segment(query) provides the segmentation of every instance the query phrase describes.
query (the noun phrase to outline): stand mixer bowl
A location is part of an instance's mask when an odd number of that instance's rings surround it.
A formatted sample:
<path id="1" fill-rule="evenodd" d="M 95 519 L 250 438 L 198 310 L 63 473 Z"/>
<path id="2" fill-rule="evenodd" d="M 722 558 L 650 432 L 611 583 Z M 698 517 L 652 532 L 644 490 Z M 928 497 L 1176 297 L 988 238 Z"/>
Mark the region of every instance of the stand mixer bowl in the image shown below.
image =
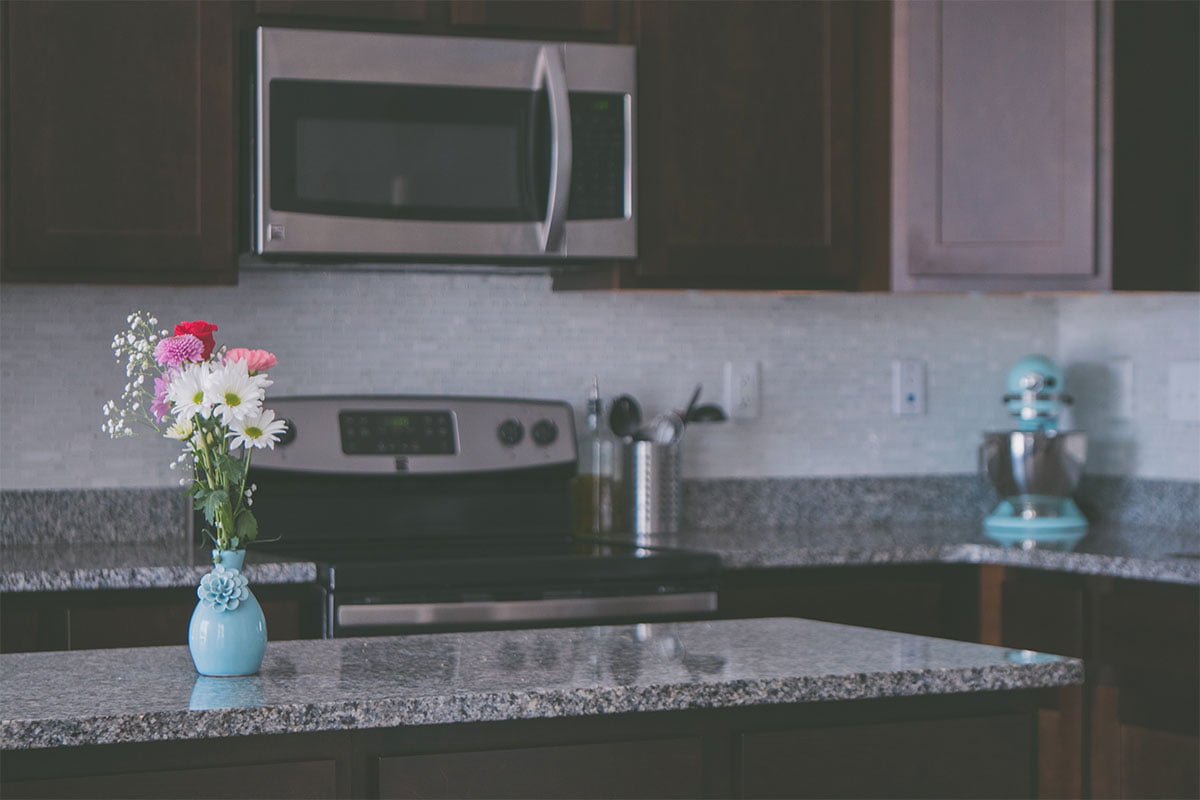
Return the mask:
<path id="1" fill-rule="evenodd" d="M 1058 501 L 1072 496 L 1082 476 L 1087 453 L 1087 434 L 1077 431 L 1009 431 L 985 434 L 982 453 L 987 475 L 1000 496 L 1013 502 L 1019 514 L 1025 518 L 1057 515 Z"/>

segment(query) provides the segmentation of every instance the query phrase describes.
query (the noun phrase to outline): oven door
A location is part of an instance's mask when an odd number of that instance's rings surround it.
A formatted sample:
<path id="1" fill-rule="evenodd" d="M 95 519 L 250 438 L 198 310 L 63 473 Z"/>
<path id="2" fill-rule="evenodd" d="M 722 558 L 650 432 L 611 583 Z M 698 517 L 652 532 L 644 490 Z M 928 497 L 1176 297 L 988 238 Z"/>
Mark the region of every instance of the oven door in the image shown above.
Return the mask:
<path id="1" fill-rule="evenodd" d="M 633 220 L 632 48 L 364 33 L 261 28 L 257 32 L 254 231 L 254 250 L 261 254 L 524 258 L 631 257 L 636 254 Z M 587 192 L 571 203 L 573 162 L 581 166 L 575 189 Z M 583 152 L 576 154 L 572 117 L 581 128 Z"/>

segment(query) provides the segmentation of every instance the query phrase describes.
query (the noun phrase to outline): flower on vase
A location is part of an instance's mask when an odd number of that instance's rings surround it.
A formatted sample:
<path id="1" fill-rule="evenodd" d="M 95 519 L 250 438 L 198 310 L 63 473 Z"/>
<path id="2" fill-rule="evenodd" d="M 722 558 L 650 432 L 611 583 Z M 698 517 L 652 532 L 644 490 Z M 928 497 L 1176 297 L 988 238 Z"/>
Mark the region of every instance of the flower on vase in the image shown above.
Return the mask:
<path id="1" fill-rule="evenodd" d="M 248 371 L 251 376 L 267 371 L 278 363 L 275 355 L 268 351 L 259 349 L 233 348 L 225 353 L 225 364 L 234 361 L 244 361 Z"/>
<path id="2" fill-rule="evenodd" d="M 199 338 L 190 334 L 184 334 L 163 339 L 159 341 L 154 350 L 154 359 L 161 366 L 171 368 L 179 367 L 186 363 L 193 362 L 198 362 L 202 360 L 205 347 Z"/>
<path id="3" fill-rule="evenodd" d="M 274 410 L 265 409 L 229 423 L 230 432 L 226 435 L 233 440 L 229 443 L 231 448 L 244 447 L 266 448 L 273 449 L 278 437 L 286 430 L 287 424 L 282 420 L 276 420 Z"/>
<path id="4" fill-rule="evenodd" d="M 219 612 L 236 610 L 249 596 L 248 581 L 237 569 L 229 569 L 218 563 L 211 572 L 202 577 L 197 593 L 201 601 Z"/>
<path id="5" fill-rule="evenodd" d="M 212 414 L 212 403 L 208 401 L 205 389 L 209 368 L 206 363 L 185 365 L 170 381 L 167 396 L 176 419 L 189 419 L 197 414 L 206 419 Z"/>
<path id="6" fill-rule="evenodd" d="M 273 384 L 264 374 L 250 375 L 245 361 L 231 361 L 222 365 L 214 367 L 204 382 L 205 401 L 210 404 L 225 425 L 256 415 L 260 411 L 265 394 L 265 388 Z"/>
<path id="7" fill-rule="evenodd" d="M 194 336 L 202 342 L 203 346 L 202 358 L 208 360 L 215 346 L 214 333 L 218 330 L 218 326 L 202 320 L 186 322 L 179 322 L 174 329 L 174 335 L 179 336 L 187 334 Z"/>

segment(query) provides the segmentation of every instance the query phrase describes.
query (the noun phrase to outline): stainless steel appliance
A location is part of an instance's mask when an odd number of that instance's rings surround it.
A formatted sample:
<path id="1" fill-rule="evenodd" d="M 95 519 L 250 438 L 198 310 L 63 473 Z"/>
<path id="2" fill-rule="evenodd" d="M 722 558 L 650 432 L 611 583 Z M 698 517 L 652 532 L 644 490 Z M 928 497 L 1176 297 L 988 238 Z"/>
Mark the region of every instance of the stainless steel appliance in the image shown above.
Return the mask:
<path id="1" fill-rule="evenodd" d="M 985 471 L 1002 499 L 985 521 L 985 532 L 988 537 L 1005 544 L 1025 547 L 1044 546 L 1073 547 L 1087 532 L 1087 522 L 1072 498 L 1082 476 L 1087 453 L 1087 437 L 1083 432 L 1059 430 L 1063 409 L 1074 400 L 1065 390 L 1065 376 L 1057 365 L 1046 356 L 1033 355 L 1022 358 L 1009 372 L 1007 391 L 1003 399 L 1016 424 L 1015 430 L 985 434 L 982 452 Z"/>
<path id="2" fill-rule="evenodd" d="M 290 425 L 274 451 L 256 451 L 249 479 L 257 485 L 254 510 L 263 533 L 278 532 L 283 539 L 257 549 L 317 562 L 326 600 L 326 636 L 699 618 L 715 613 L 718 559 L 712 555 L 571 538 L 570 483 L 577 471 L 573 412 L 568 404 L 553 401 L 447 397 L 370 397 L 284 398 L 271 405 Z"/>
<path id="3" fill-rule="evenodd" d="M 372 256 L 429 259 L 553 261 L 580 258 L 631 258 L 636 256 L 635 171 L 635 52 L 630 46 L 438 37 L 263 27 L 257 30 L 254 151 L 253 250 L 263 255 Z"/>

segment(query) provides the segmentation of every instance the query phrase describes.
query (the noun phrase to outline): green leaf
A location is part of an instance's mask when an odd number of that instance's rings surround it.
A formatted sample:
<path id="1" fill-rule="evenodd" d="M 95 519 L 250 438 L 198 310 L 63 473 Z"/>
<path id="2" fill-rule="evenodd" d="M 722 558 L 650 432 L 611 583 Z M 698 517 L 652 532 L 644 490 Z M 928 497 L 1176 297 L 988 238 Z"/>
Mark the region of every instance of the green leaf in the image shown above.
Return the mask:
<path id="1" fill-rule="evenodd" d="M 231 487 L 239 485 L 244 475 L 244 465 L 242 461 L 233 458 L 226 455 L 218 455 L 215 460 L 215 471 L 221 483 L 226 486 Z"/>
<path id="2" fill-rule="evenodd" d="M 252 542 L 257 538 L 258 532 L 258 525 L 253 513 L 246 509 L 244 509 L 237 514 L 236 521 L 236 536 L 244 543 L 248 543 Z"/>
<path id="3" fill-rule="evenodd" d="M 205 518 L 210 524 L 223 526 L 223 522 L 228 519 L 231 511 L 228 492 L 222 489 L 207 492 L 200 505 Z"/>

